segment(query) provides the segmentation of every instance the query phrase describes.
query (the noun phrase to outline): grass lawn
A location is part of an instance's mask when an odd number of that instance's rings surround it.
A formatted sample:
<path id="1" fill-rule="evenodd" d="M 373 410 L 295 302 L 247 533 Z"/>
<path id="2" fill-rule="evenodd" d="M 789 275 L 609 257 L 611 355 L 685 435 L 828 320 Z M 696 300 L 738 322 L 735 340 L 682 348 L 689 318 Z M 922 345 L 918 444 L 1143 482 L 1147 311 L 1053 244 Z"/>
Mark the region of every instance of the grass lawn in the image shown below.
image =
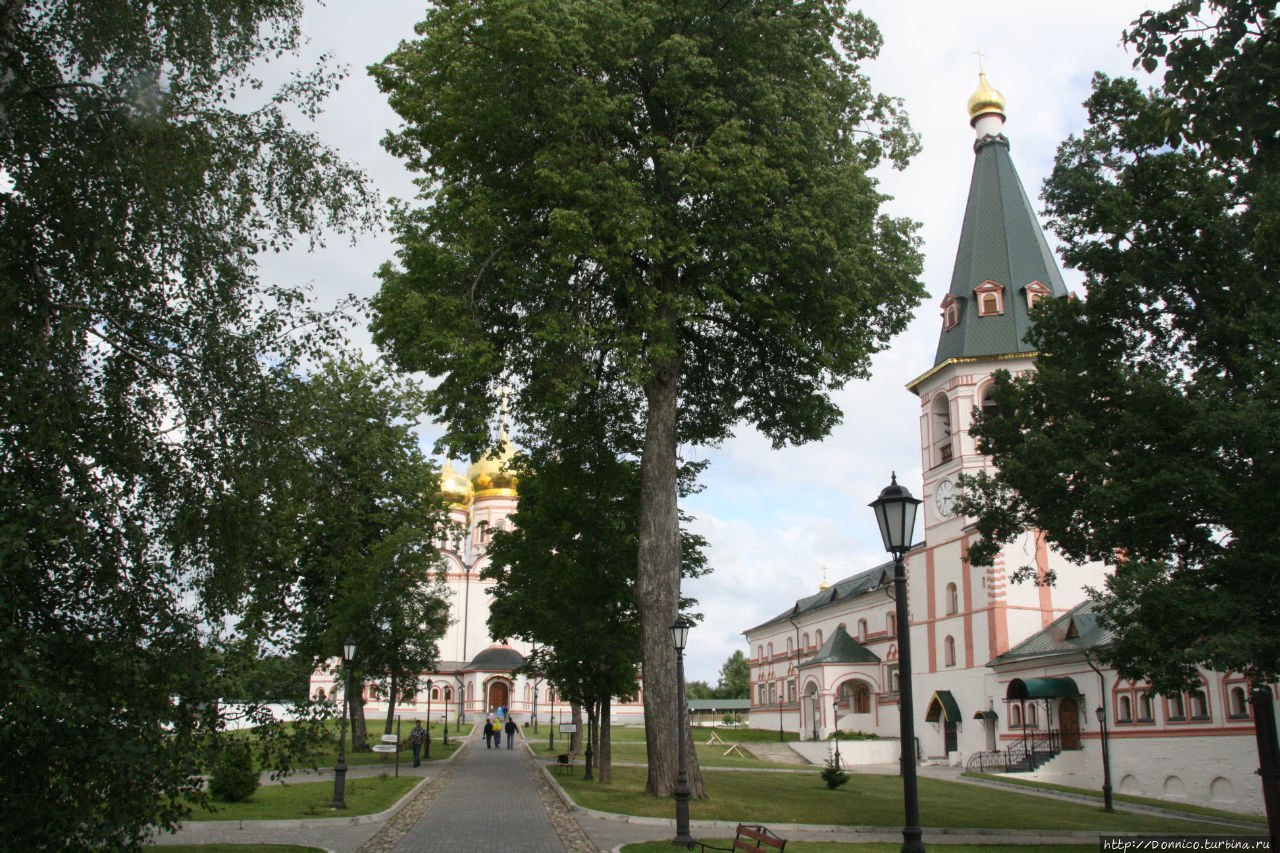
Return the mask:
<path id="1" fill-rule="evenodd" d="M 420 781 L 421 777 L 395 777 L 382 776 L 370 778 L 347 778 L 345 784 L 346 810 L 333 810 L 328 807 L 333 800 L 334 783 L 330 781 L 292 784 L 272 784 L 261 786 L 249 799 L 236 803 L 214 803 L 215 812 L 199 807 L 194 809 L 189 821 L 256 820 L 295 819 L 325 817 L 341 817 L 377 813 L 389 808 Z"/>
<path id="2" fill-rule="evenodd" d="M 461 744 L 470 733 L 473 724 L 463 723 L 461 733 L 454 733 L 454 724 L 450 722 L 448 746 L 442 743 L 443 725 L 440 721 L 435 721 L 430 728 L 431 739 L 430 760 L 434 761 L 448 758 Z M 389 769 L 395 766 L 395 753 L 351 752 L 351 731 L 346 734 L 346 763 L 350 766 L 382 765 Z M 337 723 L 330 720 L 334 741 L 312 754 L 317 767 L 331 767 L 337 762 Z M 407 744 L 409 733 L 412 729 L 412 720 L 401 726 L 400 735 L 405 744 L 400 754 L 401 765 L 412 762 L 412 750 Z M 371 746 L 381 742 L 384 727 L 382 721 L 366 725 L 367 739 Z"/>
<path id="3" fill-rule="evenodd" d="M 1266 817 L 1188 804 L 1171 802 L 1167 800 L 1113 793 L 1113 802 L 1124 802 L 1163 808 L 1188 813 L 1242 820 L 1265 825 Z M 983 773 L 964 773 L 965 776 L 1047 790 L 1086 796 L 1103 801 L 1103 792 L 1093 789 L 1084 789 L 1033 780 L 1026 780 Z"/>
<path id="4" fill-rule="evenodd" d="M 935 844 L 931 842 L 928 849 L 942 848 L 943 853 L 1097 853 L 1098 844 L 1021 844 L 1017 845 L 1005 844 Z M 843 841 L 787 841 L 787 853 L 899 853 L 902 848 L 902 844 L 848 844 Z M 647 841 L 643 844 L 624 844 L 621 853 L 671 853 L 671 841 Z M 734 843 L 732 838 L 716 839 L 699 839 L 720 848 Z"/>
<path id="5" fill-rule="evenodd" d="M 217 844 L 195 845 L 167 845 L 161 844 L 148 848 L 173 853 L 323 853 L 323 849 L 307 846 L 267 844 Z"/>
<path id="6" fill-rule="evenodd" d="M 828 790 L 816 770 L 803 774 L 758 774 L 708 771 L 703 774 L 711 799 L 690 801 L 691 819 L 759 822 L 881 826 L 902 826 L 902 780 L 896 776 L 857 774 L 843 788 Z M 1135 814 L 1107 814 L 1099 807 L 921 777 L 919 781 L 921 821 L 923 827 L 1030 829 L 1157 833 L 1161 832 L 1222 834 L 1222 826 Z M 586 783 L 578 776 L 556 778 L 580 806 L 602 811 L 644 816 L 671 817 L 673 801 L 644 794 L 645 768 L 614 767 L 612 784 Z"/>
<path id="7" fill-rule="evenodd" d="M 787 767 L 794 768 L 794 765 L 766 761 L 750 755 L 750 745 L 743 747 L 746 757 L 735 753 L 724 755 L 729 745 L 707 745 L 699 743 L 695 748 L 700 766 L 707 767 L 739 767 L 770 768 Z M 647 746 L 643 743 L 624 743 L 612 744 L 612 758 L 614 762 L 647 764 Z"/>

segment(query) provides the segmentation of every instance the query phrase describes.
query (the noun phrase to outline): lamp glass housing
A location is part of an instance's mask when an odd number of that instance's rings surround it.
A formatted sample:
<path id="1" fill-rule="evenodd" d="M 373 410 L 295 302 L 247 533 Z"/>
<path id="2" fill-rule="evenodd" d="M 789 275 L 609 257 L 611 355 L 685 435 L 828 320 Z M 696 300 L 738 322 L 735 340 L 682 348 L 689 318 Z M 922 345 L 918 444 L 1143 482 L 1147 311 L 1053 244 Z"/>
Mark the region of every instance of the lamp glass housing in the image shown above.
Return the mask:
<path id="1" fill-rule="evenodd" d="M 355 640 L 349 639 L 343 644 L 343 652 L 345 661 L 354 659 L 356 648 Z"/>
<path id="2" fill-rule="evenodd" d="M 896 483 L 896 475 L 894 475 L 890 485 L 883 489 L 878 498 L 870 504 L 875 513 L 886 551 L 899 556 L 910 548 L 918 507 L 922 501 L 913 497 L 906 488 Z"/>
<path id="3" fill-rule="evenodd" d="M 671 636 L 674 648 L 678 651 L 683 651 L 686 646 L 689 631 L 691 624 L 682 616 L 678 616 L 674 623 L 670 627 Z"/>

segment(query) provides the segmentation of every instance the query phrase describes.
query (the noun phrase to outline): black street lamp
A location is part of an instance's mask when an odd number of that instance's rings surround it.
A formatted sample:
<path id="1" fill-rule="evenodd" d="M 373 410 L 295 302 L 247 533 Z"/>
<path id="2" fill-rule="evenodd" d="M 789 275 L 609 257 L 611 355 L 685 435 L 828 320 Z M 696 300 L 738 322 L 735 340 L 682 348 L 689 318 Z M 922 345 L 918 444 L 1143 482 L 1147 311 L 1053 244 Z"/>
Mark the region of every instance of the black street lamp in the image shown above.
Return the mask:
<path id="1" fill-rule="evenodd" d="M 682 616 L 678 616 L 670 628 L 672 640 L 677 656 L 677 706 L 678 773 L 675 788 L 673 793 L 676 801 L 676 836 L 672 844 L 690 849 L 694 843 L 690 833 L 689 808 L 690 791 L 687 778 L 687 761 L 685 737 L 685 695 L 683 661 L 683 656 L 691 623 Z"/>
<path id="2" fill-rule="evenodd" d="M 555 714 L 554 705 L 553 703 L 550 715 L 549 751 L 554 751 L 555 721 Z"/>
<path id="3" fill-rule="evenodd" d="M 916 770 L 908 605 L 904 555 L 911 547 L 917 510 L 922 501 L 913 497 L 906 488 L 896 484 L 896 472 L 891 478 L 891 482 L 870 505 L 874 510 L 885 548 L 894 557 L 894 584 L 896 604 L 896 625 L 899 659 L 899 702 L 905 819 L 902 853 L 923 853 L 922 831 L 920 827 Z"/>
<path id="4" fill-rule="evenodd" d="M 347 770 L 345 759 L 345 737 L 346 721 L 349 703 L 350 665 L 355 653 L 355 642 L 349 638 L 343 645 L 344 677 L 344 698 L 340 728 L 340 736 L 337 760 L 334 771 L 334 796 L 330 808 L 343 809 L 347 808 L 345 801 L 345 778 Z"/>
<path id="5" fill-rule="evenodd" d="M 779 715 L 779 743 L 784 742 L 783 715 L 783 704 L 781 695 L 779 695 L 778 709 Z"/>
<path id="6" fill-rule="evenodd" d="M 841 759 L 839 747 L 839 743 L 840 739 L 838 735 L 839 728 L 838 723 L 838 715 L 839 699 L 837 698 L 833 703 L 833 729 L 832 736 L 834 744 L 834 761 L 837 769 L 841 769 Z"/>
<path id="7" fill-rule="evenodd" d="M 533 704 L 532 719 L 533 729 L 536 734 L 538 731 L 538 721 L 537 712 L 538 694 L 539 680 L 535 678 L 533 689 Z"/>
<path id="8" fill-rule="evenodd" d="M 425 755 L 426 759 L 430 760 L 430 731 L 432 722 L 431 717 L 431 701 L 432 697 L 431 692 L 433 684 L 433 680 L 429 677 L 426 682 L 428 705 L 427 712 L 427 736 L 425 744 Z"/>
<path id="9" fill-rule="evenodd" d="M 1101 743 L 1104 778 L 1103 784 L 1104 802 L 1104 811 L 1109 812 L 1114 812 L 1112 793 L 1111 777 L 1109 755 L 1109 739 L 1105 703 L 1095 709 L 1101 728 Z"/>

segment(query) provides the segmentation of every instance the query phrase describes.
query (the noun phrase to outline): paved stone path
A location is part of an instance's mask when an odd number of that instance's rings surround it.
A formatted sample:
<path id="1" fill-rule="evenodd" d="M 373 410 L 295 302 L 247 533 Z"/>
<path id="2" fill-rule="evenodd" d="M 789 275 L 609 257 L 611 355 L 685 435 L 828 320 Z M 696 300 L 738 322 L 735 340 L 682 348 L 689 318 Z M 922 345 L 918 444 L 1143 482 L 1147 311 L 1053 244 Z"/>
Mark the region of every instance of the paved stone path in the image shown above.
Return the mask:
<path id="1" fill-rule="evenodd" d="M 472 738 L 446 772 L 452 778 L 440 779 L 441 787 L 421 816 L 390 849 L 394 853 L 430 853 L 437 851 L 480 853 L 506 853 L 517 850 L 527 853 L 563 853 L 567 848 L 553 825 L 535 784 L 528 765 L 532 760 L 522 741 L 517 741 L 515 749 L 482 749 L 478 740 Z M 374 838 L 364 849 L 375 850 L 379 842 Z"/>

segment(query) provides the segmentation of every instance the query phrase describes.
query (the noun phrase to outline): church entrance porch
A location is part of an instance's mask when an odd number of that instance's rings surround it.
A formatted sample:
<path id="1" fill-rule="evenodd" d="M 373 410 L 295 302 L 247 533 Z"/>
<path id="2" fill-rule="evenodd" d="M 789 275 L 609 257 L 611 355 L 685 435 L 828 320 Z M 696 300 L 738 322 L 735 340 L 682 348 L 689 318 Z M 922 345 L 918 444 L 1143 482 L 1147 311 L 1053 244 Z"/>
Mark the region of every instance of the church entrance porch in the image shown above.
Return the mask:
<path id="1" fill-rule="evenodd" d="M 510 707 L 510 686 L 505 680 L 495 679 L 487 685 L 487 711 L 492 713 L 501 708 L 506 709 Z"/>

